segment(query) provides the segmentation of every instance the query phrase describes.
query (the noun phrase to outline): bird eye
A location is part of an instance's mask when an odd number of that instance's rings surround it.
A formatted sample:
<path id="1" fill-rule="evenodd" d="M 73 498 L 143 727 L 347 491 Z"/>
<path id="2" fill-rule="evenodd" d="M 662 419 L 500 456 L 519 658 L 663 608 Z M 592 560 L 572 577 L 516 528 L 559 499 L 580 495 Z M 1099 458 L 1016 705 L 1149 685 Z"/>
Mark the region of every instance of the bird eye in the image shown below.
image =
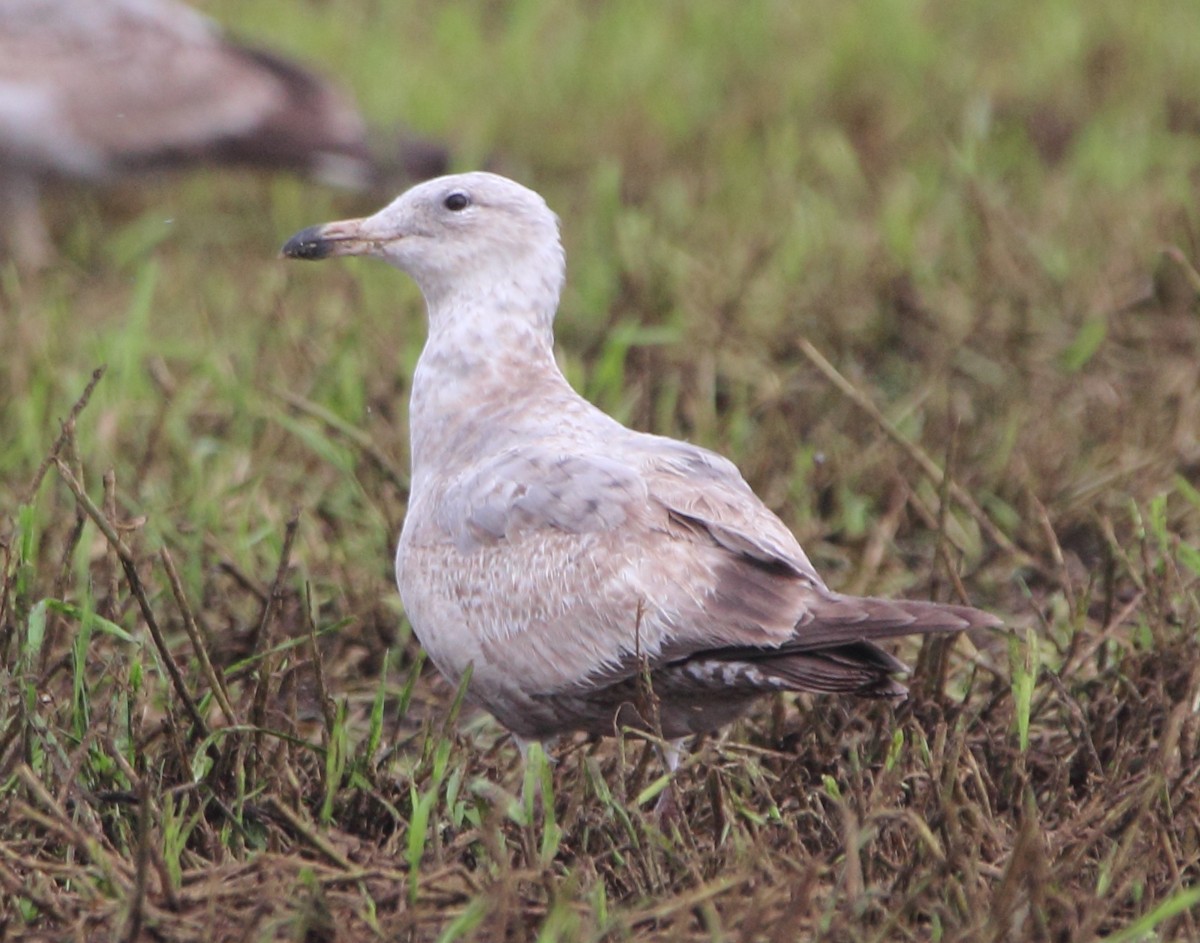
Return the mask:
<path id="1" fill-rule="evenodd" d="M 443 204 L 445 208 L 453 212 L 458 212 L 463 210 L 471 204 L 471 200 L 468 194 L 461 191 L 454 191 L 445 197 Z"/>

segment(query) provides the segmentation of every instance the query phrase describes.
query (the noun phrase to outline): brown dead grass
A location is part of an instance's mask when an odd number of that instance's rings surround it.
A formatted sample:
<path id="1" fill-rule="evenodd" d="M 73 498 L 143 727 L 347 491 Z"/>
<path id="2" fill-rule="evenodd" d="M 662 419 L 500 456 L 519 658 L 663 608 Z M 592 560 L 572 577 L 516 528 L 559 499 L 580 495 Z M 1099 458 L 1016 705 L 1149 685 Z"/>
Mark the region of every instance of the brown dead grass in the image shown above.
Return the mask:
<path id="1" fill-rule="evenodd" d="M 651 813 L 662 770 L 654 746 L 636 738 L 560 744 L 544 810 L 507 738 L 484 716 L 454 710 L 455 695 L 420 658 L 391 588 L 390 557 L 404 509 L 405 393 L 423 328 L 418 299 L 395 273 L 352 268 L 286 269 L 268 256 L 290 230 L 372 208 L 292 182 L 208 175 L 123 190 L 98 202 L 73 192 L 51 203 L 64 263 L 42 278 L 0 277 L 0 940 L 258 941 L 617 940 L 1044 941 L 1200 939 L 1199 763 L 1200 298 L 1192 12 L 1160 3 L 1134 18 L 1125 4 L 863 5 L 647 5 L 345 4 L 279 15 L 383 111 L 410 105 L 478 158 L 494 152 L 561 212 L 572 270 L 559 336 L 567 374 L 605 409 L 649 431 L 685 437 L 727 453 L 798 535 L 832 585 L 852 591 L 969 600 L 1004 615 L 1013 630 L 901 655 L 917 666 L 905 706 L 780 697 L 721 737 L 698 743 L 676 777 L 678 815 L 660 821 Z M 412 40 L 394 88 L 374 78 L 395 56 L 396 35 Z M 70 413 L 98 362 L 109 364 L 89 403 Z M 285 7 L 261 0 L 242 14 L 268 18 Z"/>
<path id="2" fill-rule="evenodd" d="M 467 939 L 524 940 L 559 927 L 564 939 L 820 939 L 1082 940 L 1112 933 L 1194 883 L 1200 863 L 1196 705 L 1200 690 L 1193 574 L 1126 522 L 1103 521 L 1087 552 L 1104 562 L 1099 577 L 1081 585 L 1050 527 L 1054 553 L 1028 555 L 1029 602 L 1008 605 L 1044 616 L 1026 751 L 1015 736 L 1012 667 L 1003 639 L 986 635 L 958 645 L 942 670 L 933 651 L 919 653 L 913 700 L 899 709 L 816 698 L 769 706 L 727 738 L 700 744 L 677 778 L 680 814 L 661 823 L 633 799 L 660 774 L 654 750 L 638 741 L 575 744 L 562 750 L 554 774 L 554 821 L 563 827 L 560 846 L 544 856 L 545 816 L 513 817 L 521 790 L 516 752 L 489 722 L 449 723 L 445 712 L 454 694 L 424 669 L 406 712 L 397 711 L 395 686 L 385 698 L 384 753 L 366 759 L 362 746 L 334 782 L 328 821 L 321 821 L 329 774 L 322 757 L 339 730 L 366 731 L 381 649 L 370 612 L 318 640 L 284 540 L 275 579 L 250 577 L 215 551 L 206 555 L 200 645 L 221 674 L 234 718 L 207 705 L 203 728 L 188 719 L 210 685 L 162 560 L 142 548 L 137 529 L 92 505 L 90 513 L 113 525 L 108 548 L 95 547 L 89 571 L 100 612 L 116 618 L 138 607 L 172 641 L 156 653 L 179 664 L 181 686 L 135 690 L 127 647 L 95 637 L 80 671 L 92 693 L 80 738 L 67 621 L 50 617 L 51 640 L 39 664 L 7 677 L 0 753 L 4 829 L 0 846 L 5 922 L 20 939 L 284 940 L 437 939 L 459 918 Z M 3 591 L 4 663 L 17 665 L 30 601 L 9 538 Z M 439 743 L 462 791 L 438 790 L 418 871 L 405 858 L 419 798 L 432 782 Z M 71 524 L 72 490 L 59 483 L 54 492 L 62 526 L 46 528 L 42 553 L 69 560 L 83 530 Z M 1160 924 L 1161 939 L 1195 937 L 1195 917 L 1186 909 Z M 57 477 L 67 483 L 75 445 L 68 427 Z M 229 667 L 256 651 L 265 653 L 265 670 Z M 988 570 L 1012 566 L 1012 555 L 993 550 Z M 172 837 L 183 842 L 174 872 L 167 862 Z"/>

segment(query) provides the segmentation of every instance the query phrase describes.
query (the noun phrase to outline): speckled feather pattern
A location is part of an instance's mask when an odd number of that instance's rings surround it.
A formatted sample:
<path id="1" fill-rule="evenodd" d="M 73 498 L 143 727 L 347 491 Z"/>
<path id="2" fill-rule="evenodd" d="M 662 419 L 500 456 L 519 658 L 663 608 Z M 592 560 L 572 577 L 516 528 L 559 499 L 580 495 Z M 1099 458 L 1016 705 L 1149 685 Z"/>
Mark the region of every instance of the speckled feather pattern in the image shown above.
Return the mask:
<path id="1" fill-rule="evenodd" d="M 612 734 L 617 723 L 646 723 L 636 678 L 648 669 L 666 737 L 702 732 L 732 721 L 762 695 L 783 689 L 900 697 L 905 689 L 892 677 L 905 666 L 874 644 L 876 638 L 998 625 L 994 617 L 968 607 L 850 597 L 829 591 L 788 529 L 753 493 L 731 462 L 698 446 L 627 429 L 581 398 L 566 382 L 553 357 L 552 325 L 565 272 L 556 219 L 537 194 L 501 177 L 482 173 L 443 178 L 417 186 L 375 216 L 305 231 L 307 253 L 314 238 L 329 240 L 320 254 L 376 254 L 414 276 L 428 301 L 430 333 L 414 377 L 411 403 L 412 489 L 396 559 L 397 583 L 412 626 L 438 668 L 454 682 L 471 666 L 470 695 L 520 738 L 543 739 L 571 729 Z"/>

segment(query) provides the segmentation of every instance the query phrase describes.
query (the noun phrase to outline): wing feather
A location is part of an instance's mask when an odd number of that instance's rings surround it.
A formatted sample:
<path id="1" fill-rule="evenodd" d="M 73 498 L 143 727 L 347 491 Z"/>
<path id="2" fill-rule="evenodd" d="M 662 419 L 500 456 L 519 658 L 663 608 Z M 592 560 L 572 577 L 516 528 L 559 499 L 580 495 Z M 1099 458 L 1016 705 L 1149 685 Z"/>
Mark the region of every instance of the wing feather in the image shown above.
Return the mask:
<path id="1" fill-rule="evenodd" d="M 787 528 L 755 496 L 730 462 L 686 444 L 664 440 L 653 448 L 614 450 L 614 456 L 555 450 L 550 443 L 515 446 L 462 473 L 442 493 L 436 515 L 439 529 L 465 558 L 487 566 L 509 566 L 515 555 L 502 552 L 506 545 L 525 545 L 529 565 L 569 570 L 570 592 L 553 594 L 577 608 L 523 621 L 513 613 L 497 615 L 506 629 L 481 631 L 510 648 L 528 648 L 517 664 L 549 659 L 558 682 L 544 692 L 581 692 L 628 681 L 646 657 L 654 670 L 675 671 L 687 664 L 751 665 L 744 678 L 763 678 L 763 689 L 850 690 L 893 695 L 903 690 L 888 679 L 905 666 L 872 643 L 876 639 L 997 624 L 993 618 L 968 607 L 843 596 L 828 590 Z M 519 582 L 551 592 L 555 574 L 490 578 L 497 586 Z M 590 555 L 595 564 L 580 568 L 579 555 Z M 563 637 L 563 624 L 575 626 L 573 636 Z M 502 597 L 487 606 L 504 608 Z"/>
<path id="2" fill-rule="evenodd" d="M 439 522 L 463 553 L 502 541 L 533 539 L 546 532 L 581 534 L 614 529 L 624 525 L 646 498 L 645 484 L 635 468 L 604 456 L 562 453 L 541 445 L 512 448 L 484 464 L 472 467 L 447 488 L 439 509 Z"/>

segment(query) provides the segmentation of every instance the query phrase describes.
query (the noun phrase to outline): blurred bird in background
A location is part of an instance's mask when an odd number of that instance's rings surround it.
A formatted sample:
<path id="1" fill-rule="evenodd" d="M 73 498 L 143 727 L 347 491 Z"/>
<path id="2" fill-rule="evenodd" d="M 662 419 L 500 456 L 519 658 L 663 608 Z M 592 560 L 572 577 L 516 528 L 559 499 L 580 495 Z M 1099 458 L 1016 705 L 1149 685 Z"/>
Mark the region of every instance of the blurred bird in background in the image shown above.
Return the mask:
<path id="1" fill-rule="evenodd" d="M 177 0 L 0 0 L 0 216 L 0 255 L 12 255 L 21 267 L 39 267 L 52 257 L 51 241 L 39 207 L 39 193 L 46 182 L 62 179 L 98 183 L 129 179 L 145 172 L 207 163 L 248 166 L 299 173 L 342 188 L 369 189 L 379 180 L 381 165 L 410 181 L 438 175 L 448 164 L 445 148 L 407 134 L 397 142 L 394 156 L 376 161 L 368 150 L 366 124 L 351 99 L 341 90 L 303 65 L 274 53 L 233 42 L 214 22 Z"/>

